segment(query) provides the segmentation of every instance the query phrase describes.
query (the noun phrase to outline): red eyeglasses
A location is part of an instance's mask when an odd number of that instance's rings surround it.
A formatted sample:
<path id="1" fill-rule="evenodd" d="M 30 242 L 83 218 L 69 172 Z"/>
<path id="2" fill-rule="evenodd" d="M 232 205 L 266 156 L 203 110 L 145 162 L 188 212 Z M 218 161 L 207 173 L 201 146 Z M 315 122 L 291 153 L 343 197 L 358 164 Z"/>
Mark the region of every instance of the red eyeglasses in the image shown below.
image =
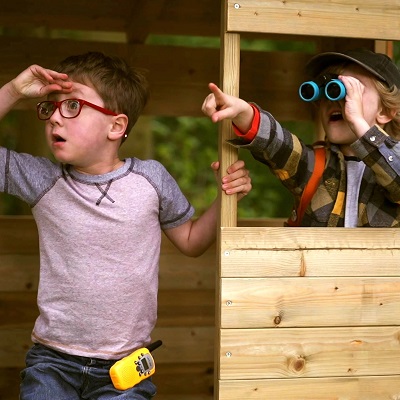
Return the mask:
<path id="1" fill-rule="evenodd" d="M 47 120 L 53 115 L 57 108 L 58 108 L 62 117 L 70 119 L 77 117 L 80 113 L 84 104 L 90 107 L 107 115 L 111 115 L 116 116 L 117 114 L 112 111 L 96 105 L 85 100 L 79 99 L 67 99 L 62 101 L 44 101 L 37 104 L 37 115 L 40 120 Z"/>

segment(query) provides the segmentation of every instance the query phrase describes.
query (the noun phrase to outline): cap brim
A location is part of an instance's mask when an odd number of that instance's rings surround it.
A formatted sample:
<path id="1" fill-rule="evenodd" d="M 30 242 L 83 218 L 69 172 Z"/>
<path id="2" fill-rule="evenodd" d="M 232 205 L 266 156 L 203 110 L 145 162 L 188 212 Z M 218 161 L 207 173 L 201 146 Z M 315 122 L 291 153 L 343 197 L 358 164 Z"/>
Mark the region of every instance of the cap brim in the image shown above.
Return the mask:
<path id="1" fill-rule="evenodd" d="M 311 75 L 309 76 L 315 77 L 322 71 L 330 65 L 337 63 L 339 61 L 347 60 L 355 63 L 359 65 L 371 73 L 379 79 L 385 82 L 385 78 L 379 74 L 374 70 L 370 67 L 362 62 L 352 57 L 345 54 L 334 52 L 327 52 L 315 56 L 310 60 L 306 66 L 306 71 Z"/>

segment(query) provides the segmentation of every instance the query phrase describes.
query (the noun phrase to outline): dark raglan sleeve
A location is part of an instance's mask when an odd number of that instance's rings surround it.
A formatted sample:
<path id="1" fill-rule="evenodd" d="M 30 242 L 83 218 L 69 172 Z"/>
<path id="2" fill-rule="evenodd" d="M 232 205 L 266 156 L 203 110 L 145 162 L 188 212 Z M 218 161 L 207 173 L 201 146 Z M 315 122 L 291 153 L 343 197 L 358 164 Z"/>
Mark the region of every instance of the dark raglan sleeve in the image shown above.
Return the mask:
<path id="1" fill-rule="evenodd" d="M 23 153 L 18 153 L 0 146 L 0 192 L 6 193 L 16 197 L 26 202 L 30 206 L 34 205 L 37 200 L 47 188 L 52 185 L 61 174 L 61 168 L 50 160 L 43 157 L 35 157 L 31 155 Z"/>
<path id="2" fill-rule="evenodd" d="M 154 160 L 148 160 L 146 161 L 141 161 L 138 167 L 151 183 L 156 191 L 160 201 L 159 213 L 160 225 L 163 230 L 177 227 L 191 219 L 195 211 L 193 207 L 183 193 L 176 181 L 162 164 Z"/>

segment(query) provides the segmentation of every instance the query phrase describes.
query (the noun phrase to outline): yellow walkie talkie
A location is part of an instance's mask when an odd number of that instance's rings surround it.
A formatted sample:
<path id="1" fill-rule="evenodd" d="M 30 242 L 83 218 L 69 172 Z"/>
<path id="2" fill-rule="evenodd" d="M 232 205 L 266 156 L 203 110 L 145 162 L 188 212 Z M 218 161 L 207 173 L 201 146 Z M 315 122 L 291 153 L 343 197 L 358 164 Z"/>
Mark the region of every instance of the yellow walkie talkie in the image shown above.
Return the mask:
<path id="1" fill-rule="evenodd" d="M 161 339 L 149 345 L 147 348 L 141 348 L 129 355 L 116 362 L 110 369 L 109 373 L 114 386 L 116 388 L 120 390 L 125 390 L 134 386 L 138 383 L 154 374 L 155 370 L 155 364 L 154 359 L 150 353 L 162 344 Z"/>

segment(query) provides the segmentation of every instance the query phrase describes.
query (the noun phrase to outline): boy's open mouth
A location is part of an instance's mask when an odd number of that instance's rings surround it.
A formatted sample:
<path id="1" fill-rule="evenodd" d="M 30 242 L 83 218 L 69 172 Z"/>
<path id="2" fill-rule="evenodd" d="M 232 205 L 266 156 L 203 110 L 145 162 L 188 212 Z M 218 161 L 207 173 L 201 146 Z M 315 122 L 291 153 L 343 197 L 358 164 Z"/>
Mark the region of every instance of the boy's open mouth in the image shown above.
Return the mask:
<path id="1" fill-rule="evenodd" d="M 341 112 L 334 112 L 330 115 L 329 120 L 330 121 L 334 122 L 336 121 L 343 120 L 343 117 Z"/>
<path id="2" fill-rule="evenodd" d="M 58 135 L 53 135 L 53 141 L 56 142 L 65 142 L 66 140 L 60 136 Z"/>

